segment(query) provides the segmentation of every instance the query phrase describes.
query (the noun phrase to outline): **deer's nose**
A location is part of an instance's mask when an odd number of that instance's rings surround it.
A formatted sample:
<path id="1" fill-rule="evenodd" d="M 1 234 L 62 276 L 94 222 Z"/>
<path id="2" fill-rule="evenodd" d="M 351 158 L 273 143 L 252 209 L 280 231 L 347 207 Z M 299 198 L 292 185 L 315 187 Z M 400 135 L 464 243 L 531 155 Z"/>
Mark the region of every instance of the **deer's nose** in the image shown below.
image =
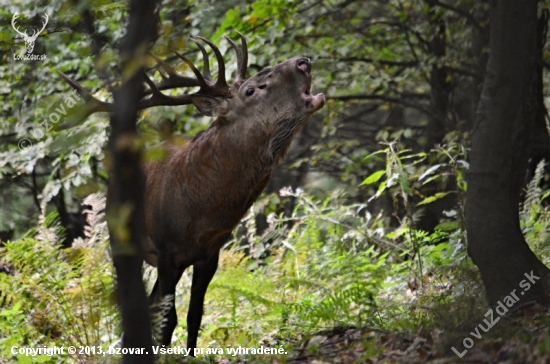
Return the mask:
<path id="1" fill-rule="evenodd" d="M 297 67 L 304 72 L 309 74 L 311 71 L 311 60 L 308 58 L 305 57 L 303 58 L 298 59 L 297 63 Z"/>

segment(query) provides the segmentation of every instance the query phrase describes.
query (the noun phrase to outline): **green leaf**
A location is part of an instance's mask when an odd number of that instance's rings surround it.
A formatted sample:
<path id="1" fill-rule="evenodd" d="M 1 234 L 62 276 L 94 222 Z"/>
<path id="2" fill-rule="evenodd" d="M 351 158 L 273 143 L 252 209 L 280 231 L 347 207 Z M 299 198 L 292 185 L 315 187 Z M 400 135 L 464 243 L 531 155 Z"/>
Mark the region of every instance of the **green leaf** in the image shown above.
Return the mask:
<path id="1" fill-rule="evenodd" d="M 427 176 L 435 171 L 440 167 L 441 167 L 441 164 L 437 164 L 433 166 L 432 166 L 425 171 L 419 178 L 418 180 L 420 181 Z"/>
<path id="2" fill-rule="evenodd" d="M 426 198 L 417 204 L 417 206 L 431 203 L 437 200 L 442 198 L 451 192 L 439 192 L 441 193 L 437 193 L 434 195 Z"/>
<path id="3" fill-rule="evenodd" d="M 382 176 L 386 174 L 386 172 L 385 170 L 381 170 L 372 174 L 364 180 L 361 184 L 362 185 L 368 185 L 376 182 L 379 181 Z"/>
<path id="4" fill-rule="evenodd" d="M 378 190 L 375 195 L 371 197 L 368 201 L 369 202 L 380 196 L 386 188 L 386 182 L 384 181 L 380 183 Z"/>
<path id="5" fill-rule="evenodd" d="M 12 316 L 16 314 L 21 313 L 20 309 L 22 305 L 22 301 L 18 301 L 10 310 L 4 310 L 0 311 L 0 316 Z"/>
<path id="6" fill-rule="evenodd" d="M 431 251 L 432 253 L 440 251 L 449 247 L 449 243 L 447 242 L 443 242 L 445 243 L 441 243 L 432 248 Z"/>
<path id="7" fill-rule="evenodd" d="M 436 231 L 440 230 L 443 231 L 452 231 L 457 230 L 459 226 L 457 221 L 451 221 L 449 222 L 443 222 L 437 225 L 434 229 Z"/>
<path id="8" fill-rule="evenodd" d="M 399 177 L 400 184 L 404 191 L 407 195 L 412 195 L 412 191 L 408 182 L 407 179 L 406 175 L 402 174 L 400 174 Z"/>
<path id="9" fill-rule="evenodd" d="M 32 362 L 31 356 L 29 356 L 22 354 L 17 354 L 17 363 L 20 364 L 31 364 Z"/>
<path id="10" fill-rule="evenodd" d="M 375 156 L 379 154 L 386 153 L 388 152 L 388 149 L 384 149 L 382 150 L 378 150 L 370 154 L 365 157 L 364 158 L 364 162 L 369 162 L 371 157 Z"/>
<path id="11" fill-rule="evenodd" d="M 14 42 L 12 36 L 8 30 L 7 29 L 4 29 L 0 30 L 0 42 L 5 42 L 9 44 L 13 44 Z"/>

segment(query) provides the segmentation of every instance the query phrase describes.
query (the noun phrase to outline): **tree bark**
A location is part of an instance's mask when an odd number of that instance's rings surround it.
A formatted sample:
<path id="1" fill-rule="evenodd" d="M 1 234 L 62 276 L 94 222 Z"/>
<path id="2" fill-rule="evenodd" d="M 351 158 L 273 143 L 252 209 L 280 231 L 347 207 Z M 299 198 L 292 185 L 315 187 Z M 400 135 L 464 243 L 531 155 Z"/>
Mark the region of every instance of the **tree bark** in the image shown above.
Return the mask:
<path id="1" fill-rule="evenodd" d="M 142 75 L 144 60 L 148 49 L 157 32 L 156 4 L 154 0 L 132 0 L 130 4 L 127 32 L 120 49 L 123 80 L 122 86 L 114 92 L 114 102 L 116 106 L 110 120 L 111 128 L 109 147 L 111 162 L 107 209 L 107 216 L 113 260 L 117 277 L 117 300 L 121 311 L 123 332 L 122 344 L 124 348 L 145 348 L 143 355 L 123 355 L 123 363 L 153 363 L 151 326 L 148 302 L 142 278 L 143 254 L 141 240 L 144 236 L 144 201 L 145 181 L 141 166 L 141 144 L 137 136 L 136 121 L 138 112 L 137 105 L 143 94 L 143 80 Z"/>
<path id="2" fill-rule="evenodd" d="M 544 87 L 542 54 L 546 43 L 549 16 L 549 12 L 547 9 L 541 12 L 541 17 L 538 21 L 537 34 L 537 47 L 536 82 L 536 94 L 538 107 L 536 117 L 534 138 L 531 149 L 531 159 L 529 169 L 529 177 L 533 175 L 537 165 L 543 159 L 550 162 L 550 136 L 547 129 L 546 120 L 548 113 L 544 103 Z"/>
<path id="3" fill-rule="evenodd" d="M 489 7 L 485 8 L 485 4 L 489 5 L 489 0 L 477 0 L 474 4 L 475 9 L 472 14 L 473 20 L 476 24 L 470 23 L 470 46 L 467 50 L 467 57 L 473 61 L 472 68 L 473 73 L 477 75 L 484 75 L 487 66 L 489 42 Z M 462 133 L 468 133 L 473 129 L 477 108 L 479 104 L 483 83 L 483 79 L 476 77 L 470 77 L 459 80 L 459 86 L 453 90 L 453 109 L 459 122 L 458 129 Z"/>
<path id="4" fill-rule="evenodd" d="M 428 120 L 427 131 L 427 141 L 424 147 L 425 151 L 430 151 L 437 144 L 442 143 L 448 129 L 447 115 L 449 103 L 449 97 L 452 87 L 448 78 L 448 74 L 446 68 L 434 63 L 431 70 L 429 82 L 431 90 L 430 109 L 432 113 Z M 437 14 L 434 8 L 436 2 L 432 0 L 424 0 L 429 7 L 428 15 L 430 20 L 429 27 L 433 36 L 428 41 L 428 51 L 435 59 L 441 59 L 445 56 L 447 47 L 446 40 L 446 28 L 444 16 Z"/>
<path id="5" fill-rule="evenodd" d="M 473 133 L 465 211 L 468 240 L 468 253 L 479 268 L 491 306 L 515 290 L 520 300 L 515 306 L 534 301 L 547 304 L 550 287 L 550 272 L 529 248 L 520 230 L 519 213 L 520 194 L 524 182 L 535 126 L 535 118 L 538 106 L 536 94 L 537 34 L 537 0 L 490 0 L 490 51 L 486 74 Z M 541 279 L 534 282 L 529 290 L 521 290 L 520 283 L 531 273 Z"/>

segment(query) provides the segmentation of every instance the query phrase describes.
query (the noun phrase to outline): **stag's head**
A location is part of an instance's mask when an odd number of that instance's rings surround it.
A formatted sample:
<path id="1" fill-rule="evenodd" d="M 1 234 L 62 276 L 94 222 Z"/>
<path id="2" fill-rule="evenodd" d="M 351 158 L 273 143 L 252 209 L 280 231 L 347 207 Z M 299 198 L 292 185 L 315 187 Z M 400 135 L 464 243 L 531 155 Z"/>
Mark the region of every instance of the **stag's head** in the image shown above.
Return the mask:
<path id="1" fill-rule="evenodd" d="M 32 53 L 36 41 L 41 32 L 45 29 L 49 19 L 47 14 L 44 14 L 44 19 L 41 30 L 35 29 L 32 35 L 28 35 L 26 30 L 24 33 L 20 31 L 18 26 L 16 26 L 16 19 L 20 16 L 17 11 L 12 18 L 12 26 L 17 33 L 20 34 L 23 39 L 27 45 L 27 52 L 28 54 Z"/>
<path id="2" fill-rule="evenodd" d="M 212 47 L 217 58 L 218 64 L 218 80 L 214 82 L 210 75 L 210 71 L 205 60 L 205 72 L 201 75 L 191 63 L 186 61 L 190 65 L 201 85 L 201 90 L 190 97 L 193 103 L 205 116 L 218 116 L 218 123 L 230 127 L 235 124 L 234 129 L 236 133 L 250 132 L 267 134 L 272 141 L 271 147 L 274 157 L 280 157 L 285 150 L 295 134 L 311 115 L 323 107 L 325 99 L 323 94 L 311 95 L 311 59 L 304 57 L 295 57 L 264 70 L 249 78 L 246 77 L 247 59 L 247 48 L 245 39 L 241 35 L 242 43 L 240 47 L 230 40 L 237 53 L 238 63 L 237 76 L 234 82 L 230 85 L 226 83 L 224 75 L 225 71 L 223 60 L 217 48 L 208 40 L 199 38 Z M 197 42 L 206 61 L 207 57 L 204 48 Z"/>
<path id="3" fill-rule="evenodd" d="M 308 117 L 324 106 L 324 97 L 322 93 L 315 96 L 311 95 L 311 60 L 305 57 L 295 57 L 264 70 L 249 78 L 245 78 L 245 73 L 239 75 L 234 83 L 226 86 L 227 90 L 225 94 L 214 96 L 199 92 L 192 97 L 192 101 L 202 113 L 208 116 L 218 116 L 230 122 L 241 120 L 249 120 L 266 121 L 271 118 L 274 122 L 283 122 L 289 119 L 297 118 L 302 119 Z"/>

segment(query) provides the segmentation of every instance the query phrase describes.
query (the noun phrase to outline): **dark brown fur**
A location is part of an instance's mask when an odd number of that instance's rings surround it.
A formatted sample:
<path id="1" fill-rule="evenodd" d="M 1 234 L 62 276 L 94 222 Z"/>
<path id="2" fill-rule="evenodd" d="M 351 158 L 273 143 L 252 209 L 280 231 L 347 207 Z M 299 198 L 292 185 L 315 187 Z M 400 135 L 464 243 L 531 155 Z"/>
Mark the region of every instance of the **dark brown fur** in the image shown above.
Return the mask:
<path id="1" fill-rule="evenodd" d="M 310 61 L 303 57 L 296 57 L 263 71 L 251 78 L 237 82 L 230 86 L 226 97 L 216 97 L 197 95 L 193 97 L 193 102 L 202 113 L 218 117 L 208 130 L 182 145 L 175 139 L 168 140 L 156 147 L 166 153 L 164 158 L 146 163 L 146 229 L 148 236 L 145 246 L 146 262 L 158 268 L 159 277 L 151 295 L 151 302 L 158 302 L 164 295 L 175 294 L 175 287 L 183 272 L 190 265 L 194 266 L 191 300 L 187 318 L 189 335 L 187 344 L 189 348 L 195 348 L 202 315 L 204 294 L 217 268 L 219 251 L 226 242 L 233 230 L 265 187 L 273 169 L 286 152 L 293 137 L 313 113 L 323 106 L 324 98 L 322 94 L 313 97 L 310 93 Z M 162 343 L 168 345 L 177 322 L 176 310 L 173 306 L 168 316 L 168 321 L 164 329 Z"/>

